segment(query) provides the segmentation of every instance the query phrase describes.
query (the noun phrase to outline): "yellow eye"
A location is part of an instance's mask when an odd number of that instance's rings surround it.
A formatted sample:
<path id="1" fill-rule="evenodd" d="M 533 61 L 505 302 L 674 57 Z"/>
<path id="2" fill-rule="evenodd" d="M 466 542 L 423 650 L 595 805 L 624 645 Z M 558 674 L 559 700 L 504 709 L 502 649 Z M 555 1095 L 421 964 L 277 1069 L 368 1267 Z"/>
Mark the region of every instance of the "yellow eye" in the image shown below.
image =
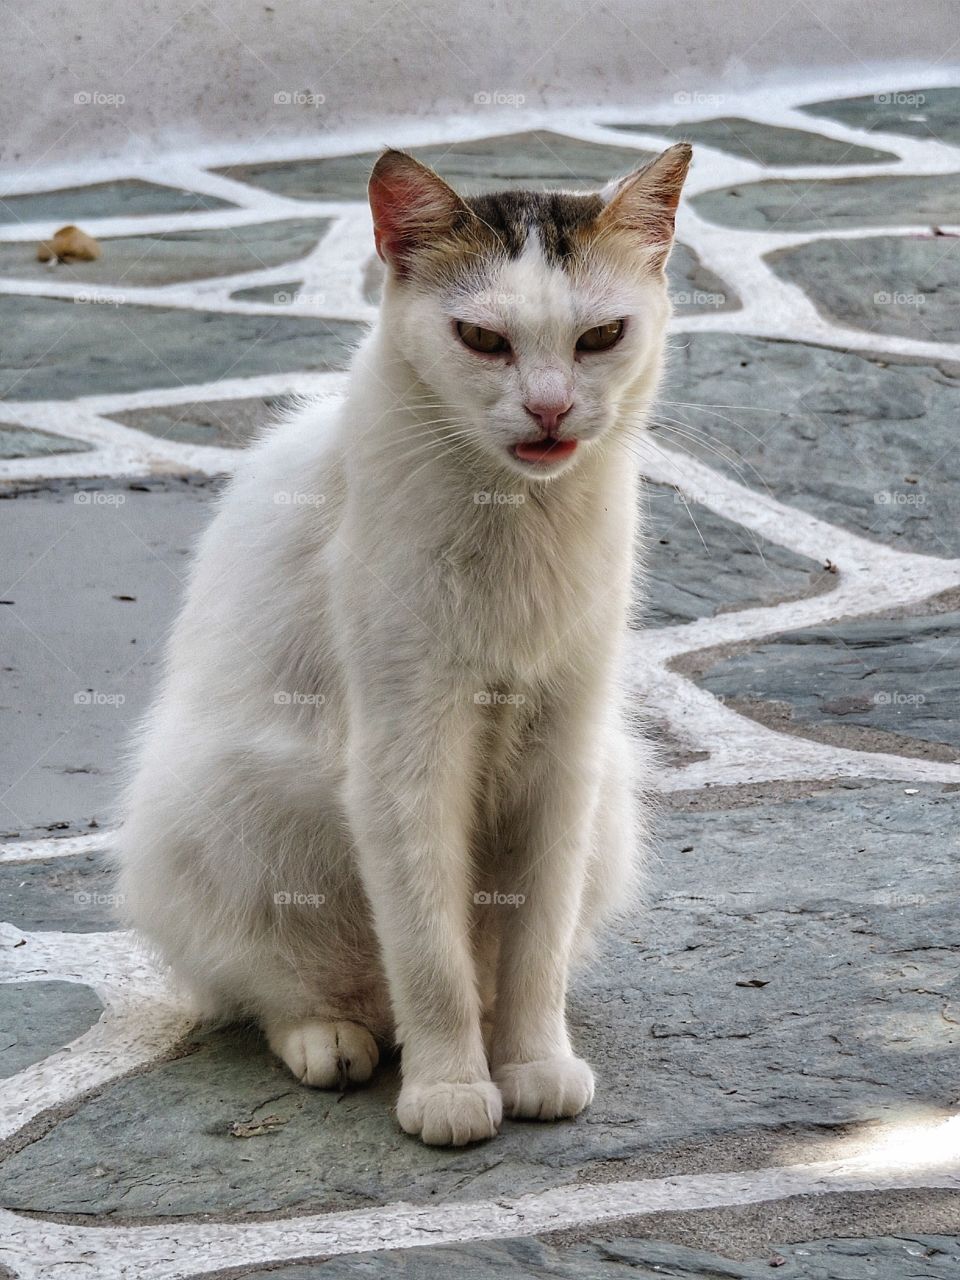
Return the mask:
<path id="1" fill-rule="evenodd" d="M 580 351 L 596 352 L 608 349 L 617 343 L 622 336 L 624 325 L 623 320 L 618 320 L 594 327 L 581 334 L 576 343 L 576 349 Z"/>
<path id="2" fill-rule="evenodd" d="M 488 329 L 482 328 L 476 325 L 458 321 L 456 325 L 458 335 L 463 343 L 472 350 L 487 354 L 498 354 L 508 352 L 510 348 L 508 341 L 501 335 Z"/>

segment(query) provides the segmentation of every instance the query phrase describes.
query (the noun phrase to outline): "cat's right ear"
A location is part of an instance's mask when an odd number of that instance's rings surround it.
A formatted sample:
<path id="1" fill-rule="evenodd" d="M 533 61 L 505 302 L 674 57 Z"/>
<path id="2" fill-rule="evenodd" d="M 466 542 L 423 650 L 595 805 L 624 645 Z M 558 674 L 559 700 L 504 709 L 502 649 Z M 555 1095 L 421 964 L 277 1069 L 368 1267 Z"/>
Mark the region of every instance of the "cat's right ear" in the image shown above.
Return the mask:
<path id="1" fill-rule="evenodd" d="M 391 148 L 381 155 L 372 172 L 368 189 L 368 197 L 373 217 L 377 254 L 401 276 L 409 274 L 411 261 L 419 245 L 434 241 L 452 228 L 457 221 L 470 211 L 456 192 L 433 171 L 406 153 Z"/>

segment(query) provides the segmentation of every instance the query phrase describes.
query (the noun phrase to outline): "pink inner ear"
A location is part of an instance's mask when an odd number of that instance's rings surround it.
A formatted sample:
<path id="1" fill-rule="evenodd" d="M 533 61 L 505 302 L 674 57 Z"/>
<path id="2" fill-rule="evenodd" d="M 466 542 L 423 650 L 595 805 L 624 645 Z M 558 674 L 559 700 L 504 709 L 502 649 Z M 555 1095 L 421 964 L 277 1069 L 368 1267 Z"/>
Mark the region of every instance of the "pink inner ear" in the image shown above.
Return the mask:
<path id="1" fill-rule="evenodd" d="M 428 205 L 432 194 L 427 184 L 407 177 L 392 176 L 387 179 L 379 179 L 371 184 L 369 196 L 374 219 L 375 243 L 377 252 L 381 259 L 398 267 L 413 246 L 417 226 L 423 222 L 422 209 Z"/>

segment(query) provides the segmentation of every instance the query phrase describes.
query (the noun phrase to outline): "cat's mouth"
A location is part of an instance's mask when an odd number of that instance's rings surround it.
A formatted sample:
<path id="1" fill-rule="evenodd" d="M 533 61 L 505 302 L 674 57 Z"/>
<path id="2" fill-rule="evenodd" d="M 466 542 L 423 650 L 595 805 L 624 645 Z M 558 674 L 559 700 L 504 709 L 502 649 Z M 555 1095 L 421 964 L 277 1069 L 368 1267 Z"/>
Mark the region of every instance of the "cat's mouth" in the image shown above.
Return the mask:
<path id="1" fill-rule="evenodd" d="M 535 466 L 561 462 L 571 457 L 576 450 L 578 443 L 577 439 L 564 439 L 548 436 L 539 440 L 514 444 L 511 449 L 513 456 L 522 462 Z"/>

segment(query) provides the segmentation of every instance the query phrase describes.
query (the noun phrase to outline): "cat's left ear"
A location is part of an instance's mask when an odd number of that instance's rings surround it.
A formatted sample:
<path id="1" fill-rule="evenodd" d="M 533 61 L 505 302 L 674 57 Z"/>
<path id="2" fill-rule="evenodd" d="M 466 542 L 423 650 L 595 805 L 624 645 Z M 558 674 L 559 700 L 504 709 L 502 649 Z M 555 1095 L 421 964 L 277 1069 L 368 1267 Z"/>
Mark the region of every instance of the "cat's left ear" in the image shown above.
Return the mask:
<path id="1" fill-rule="evenodd" d="M 611 184 L 600 193 L 607 205 L 597 219 L 601 229 L 618 229 L 636 237 L 650 252 L 652 265 L 661 269 L 666 262 L 673 241 L 676 209 L 692 156 L 692 147 L 687 143 L 678 143 L 669 148 L 641 169 Z"/>
<path id="2" fill-rule="evenodd" d="M 382 154 L 373 169 L 368 188 L 368 196 L 374 223 L 376 247 L 379 256 L 401 276 L 407 275 L 418 246 L 434 242 L 461 221 L 472 216 L 470 210 L 456 192 L 433 171 L 406 153 L 391 149 Z"/>

